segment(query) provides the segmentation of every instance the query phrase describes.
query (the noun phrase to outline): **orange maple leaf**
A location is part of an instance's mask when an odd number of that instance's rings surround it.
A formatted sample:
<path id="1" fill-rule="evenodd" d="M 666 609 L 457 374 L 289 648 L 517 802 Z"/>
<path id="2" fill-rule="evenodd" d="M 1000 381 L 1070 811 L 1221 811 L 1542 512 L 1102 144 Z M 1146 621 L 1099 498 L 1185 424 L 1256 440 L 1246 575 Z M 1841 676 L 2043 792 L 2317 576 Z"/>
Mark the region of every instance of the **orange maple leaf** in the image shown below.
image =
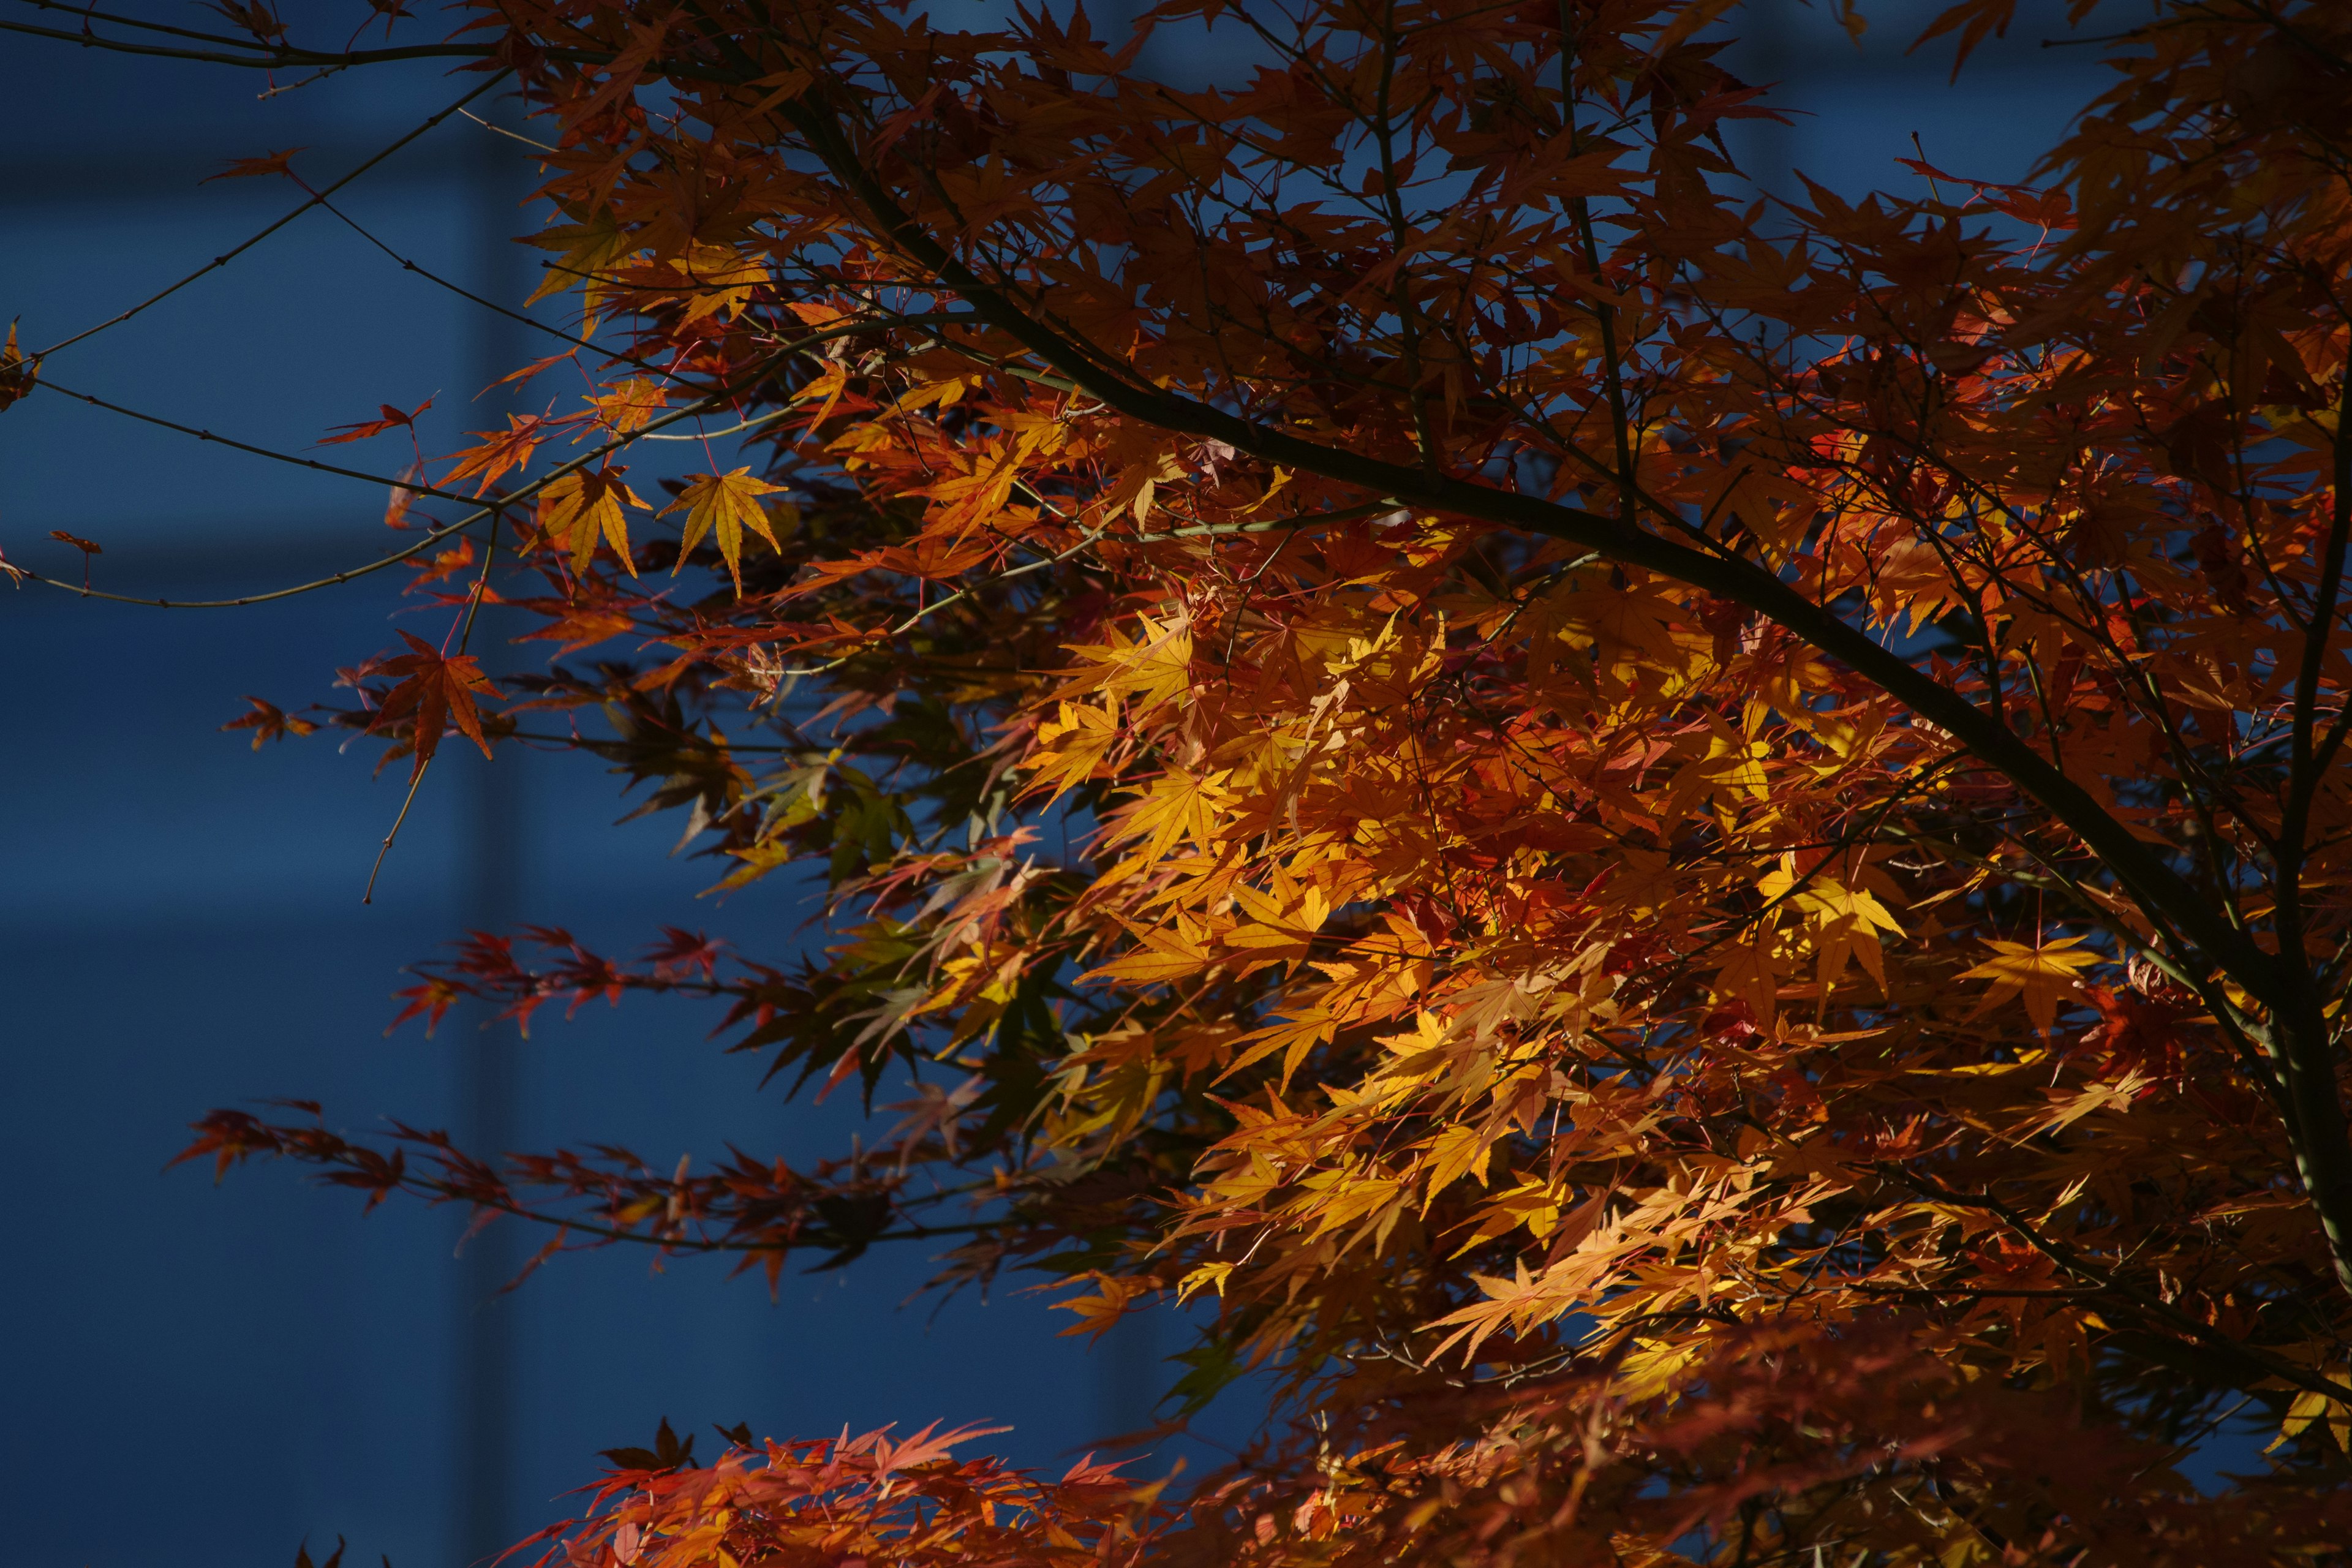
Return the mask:
<path id="1" fill-rule="evenodd" d="M 224 731 L 248 728 L 253 730 L 252 749 L 257 752 L 268 741 L 281 742 L 289 734 L 299 737 L 314 733 L 318 727 L 317 723 L 287 713 L 275 705 L 257 697 L 247 695 L 247 700 L 252 710 L 220 726 Z"/>
<path id="2" fill-rule="evenodd" d="M 634 577 L 635 571 L 630 551 L 624 504 L 642 509 L 646 505 L 621 481 L 625 468 L 609 465 L 596 470 L 578 470 L 557 479 L 541 492 L 536 520 L 543 535 L 570 549 L 574 571 L 585 568 L 602 535 Z"/>
<path id="3" fill-rule="evenodd" d="M 2064 938 L 2034 946 L 1995 938 L 1987 942 L 1996 955 L 1963 973 L 1958 979 L 1985 979 L 1990 987 L 1969 1016 L 1978 1016 L 2011 996 L 2022 996 L 2028 1012 L 2037 1027 L 2045 1031 L 2053 1026 L 2058 1005 L 2077 990 L 2078 971 L 2104 961 L 2100 953 L 2076 947 L 2076 938 Z"/>
<path id="4" fill-rule="evenodd" d="M 550 427 L 565 423 L 545 416 L 509 416 L 507 431 L 470 433 L 484 437 L 479 444 L 455 454 L 459 460 L 442 482 L 450 489 L 469 477 L 478 480 L 475 493 L 481 496 L 501 475 L 524 466 Z"/>

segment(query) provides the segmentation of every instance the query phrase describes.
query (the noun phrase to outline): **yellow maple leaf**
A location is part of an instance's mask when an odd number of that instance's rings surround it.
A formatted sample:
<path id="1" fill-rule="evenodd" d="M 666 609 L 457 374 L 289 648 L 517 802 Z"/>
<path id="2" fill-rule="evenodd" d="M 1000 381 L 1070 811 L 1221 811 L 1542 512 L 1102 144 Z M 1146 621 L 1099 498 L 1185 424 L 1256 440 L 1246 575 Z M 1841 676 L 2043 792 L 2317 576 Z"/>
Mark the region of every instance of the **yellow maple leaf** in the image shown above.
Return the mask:
<path id="1" fill-rule="evenodd" d="M 574 571 L 584 569 L 593 553 L 600 534 L 609 543 L 633 577 L 635 574 L 628 540 L 623 504 L 642 508 L 646 505 L 622 481 L 623 467 L 610 467 L 596 471 L 576 471 L 555 479 L 540 494 L 537 524 L 549 538 L 570 548 Z"/>
<path id="2" fill-rule="evenodd" d="M 2266 1454 L 2278 1450 L 2313 1426 L 2324 1423 L 2339 1451 L 2352 1451 L 2352 1405 L 2336 1401 L 2316 1391 L 2304 1391 L 2293 1401 L 2277 1437 L 2263 1451 Z M 2348 1370 L 2342 1363 L 2326 1371 L 2334 1382 L 2346 1383 Z"/>
<path id="3" fill-rule="evenodd" d="M 1295 1018 L 1286 1018 L 1241 1037 L 1237 1043 L 1245 1047 L 1219 1074 L 1220 1082 L 1264 1058 L 1278 1053 L 1284 1058 L 1281 1083 L 1286 1089 L 1297 1067 L 1315 1047 L 1329 1041 L 1337 1026 L 1327 1009 L 1310 1009 Z"/>
<path id="4" fill-rule="evenodd" d="M 1139 933 L 1143 944 L 1092 971 L 1084 978 L 1124 981 L 1148 984 L 1167 984 L 1206 972 L 1213 961 L 1212 955 L 1197 946 L 1148 931 Z"/>
<path id="5" fill-rule="evenodd" d="M 1057 718 L 1042 721 L 1038 728 L 1034 782 L 1038 788 L 1053 787 L 1053 798 L 1091 777 L 1120 734 L 1118 713 L 1114 706 L 1098 707 L 1065 701 L 1059 704 Z"/>
<path id="6" fill-rule="evenodd" d="M 1315 936 L 1330 914 L 1330 904 L 1322 889 L 1311 885 L 1302 886 L 1277 869 L 1272 889 L 1263 893 L 1243 883 L 1233 889 L 1237 911 L 1255 923 L 1243 923 L 1225 934 L 1225 946 L 1240 952 L 1243 973 L 1269 964 L 1303 962 L 1311 952 Z"/>
<path id="7" fill-rule="evenodd" d="M 1212 1262 L 1196 1266 L 1180 1280 L 1177 1289 L 1177 1300 L 1181 1307 L 1193 1293 L 1204 1288 L 1213 1288 L 1219 1297 L 1223 1299 L 1226 1280 L 1236 1266 L 1230 1262 Z"/>
<path id="8" fill-rule="evenodd" d="M 2013 995 L 2022 995 L 2029 1015 L 2039 1028 L 2046 1031 L 2053 1026 L 2058 1005 L 2076 988 L 2078 970 L 2103 961 L 2099 953 L 2076 947 L 2077 938 L 2064 938 L 2036 947 L 1993 938 L 1989 942 L 1996 955 L 1962 973 L 1958 978 L 1986 980 L 1990 988 L 1969 1016 L 1974 1018 Z"/>
<path id="9" fill-rule="evenodd" d="M 1447 1186 L 1465 1175 L 1473 1176 L 1483 1184 L 1487 1181 L 1487 1169 L 1499 1135 L 1490 1133 L 1486 1129 L 1465 1123 L 1454 1123 L 1444 1128 L 1429 1142 L 1423 1164 L 1423 1213 Z"/>
<path id="10" fill-rule="evenodd" d="M 1087 667 L 1063 689 L 1066 698 L 1098 689 L 1132 701 L 1139 711 L 1147 711 L 1163 702 L 1182 700 L 1192 694 L 1193 642 L 1190 626 L 1178 617 L 1164 625 L 1145 615 L 1138 617 L 1142 636 L 1131 638 L 1118 626 L 1108 628 L 1109 642 L 1100 645 L 1069 645 L 1069 649 Z"/>
<path id="11" fill-rule="evenodd" d="M 688 513 L 682 528 L 678 557 L 679 567 L 706 533 L 714 531 L 739 597 L 741 594 L 740 562 L 743 529 L 747 527 L 766 540 L 772 550 L 778 543 L 759 498 L 782 489 L 752 477 L 747 466 L 723 475 L 696 474 L 677 500 L 661 510 L 660 517 L 683 510 Z"/>
<path id="12" fill-rule="evenodd" d="M 1210 850 L 1228 793 L 1222 787 L 1231 770 L 1222 770 L 1198 776 L 1174 765 L 1126 813 L 1116 827 L 1117 838 L 1145 838 L 1143 855 L 1155 861 L 1169 854 L 1187 836 L 1204 852 Z"/>

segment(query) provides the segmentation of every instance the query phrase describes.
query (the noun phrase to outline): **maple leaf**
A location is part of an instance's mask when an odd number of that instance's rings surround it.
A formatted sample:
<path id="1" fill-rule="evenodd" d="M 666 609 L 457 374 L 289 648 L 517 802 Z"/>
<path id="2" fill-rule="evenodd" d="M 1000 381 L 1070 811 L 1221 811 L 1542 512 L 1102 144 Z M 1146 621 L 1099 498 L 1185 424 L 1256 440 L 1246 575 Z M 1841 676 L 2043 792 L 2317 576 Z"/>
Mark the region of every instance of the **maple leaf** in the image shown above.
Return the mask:
<path id="1" fill-rule="evenodd" d="M 1985 979 L 1990 987 L 1969 1016 L 1977 1016 L 2011 997 L 2021 995 L 2036 1027 L 2046 1032 L 2054 1026 L 2057 1007 L 2078 991 L 2078 972 L 2105 960 L 2099 952 L 2076 947 L 2077 938 L 2061 938 L 2049 942 L 2030 945 L 2002 939 L 1987 940 L 1996 955 L 1960 973 L 1958 979 Z"/>
<path id="2" fill-rule="evenodd" d="M 422 405 L 405 413 L 389 404 L 380 405 L 380 415 L 376 419 L 330 427 L 339 433 L 323 437 L 317 445 L 341 444 L 362 440 L 395 428 L 406 428 L 414 437 L 415 419 L 432 406 L 434 399 L 428 397 Z"/>
<path id="3" fill-rule="evenodd" d="M 621 229 L 610 206 L 599 204 L 587 220 L 554 226 L 530 238 L 528 242 L 541 248 L 562 252 L 560 260 L 548 268 L 545 277 L 525 303 L 530 304 L 579 284 L 583 287 L 587 316 L 593 325 L 599 299 L 606 288 L 602 277 L 633 248 L 633 240 Z M 567 206 L 566 211 L 578 217 L 578 210 Z"/>
<path id="4" fill-rule="evenodd" d="M 1058 717 L 1039 724 L 1034 777 L 1039 788 L 1052 787 L 1056 795 L 1086 781 L 1095 773 L 1104 755 L 1120 738 L 1118 717 L 1115 710 L 1065 701 L 1058 705 Z"/>
<path id="5" fill-rule="evenodd" d="M 282 46 L 286 40 L 287 27 L 284 22 L 265 0 L 206 0 L 205 7 L 245 31 L 261 44 Z"/>
<path id="6" fill-rule="evenodd" d="M 544 416 L 508 415 L 509 429 L 499 432 L 471 432 L 484 438 L 479 444 L 456 454 L 459 460 L 442 483 L 451 489 L 470 477 L 478 480 L 476 495 L 485 494 L 503 474 L 525 466 L 538 445 L 547 438 L 548 428 L 561 423 Z"/>
<path id="7" fill-rule="evenodd" d="M 659 1421 L 653 1447 L 623 1447 L 602 1451 L 602 1456 L 620 1469 L 658 1473 L 691 1468 L 696 1435 L 690 1433 L 681 1440 L 664 1416 Z"/>
<path id="8" fill-rule="evenodd" d="M 660 383 L 646 377 L 634 377 L 617 384 L 609 393 L 589 398 L 600 426 L 617 434 L 625 435 L 641 428 L 667 405 L 667 395 Z"/>
<path id="9" fill-rule="evenodd" d="M 1117 830 L 1120 837 L 1140 837 L 1145 839 L 1140 853 L 1155 861 L 1167 854 L 1186 836 L 1204 850 L 1213 844 L 1219 808 L 1232 795 L 1223 787 L 1230 775 L 1228 770 L 1203 776 L 1173 768 L 1144 797 L 1121 815 Z"/>
<path id="10" fill-rule="evenodd" d="M 446 656 L 404 629 L 400 634 L 411 651 L 384 660 L 379 668 L 382 674 L 399 678 L 367 727 L 367 733 L 380 733 L 403 719 L 411 721 L 412 783 L 420 778 L 436 752 L 445 730 L 452 725 L 478 745 L 486 758 L 491 754 L 474 695 L 499 696 L 473 655 Z"/>
<path id="11" fill-rule="evenodd" d="M 1953 68 L 1955 80 L 1969 55 L 1987 36 L 2002 37 L 2016 10 L 2017 0 L 1958 0 L 1935 17 L 1916 41 L 1921 44 L 1956 29 L 1960 34 Z"/>
<path id="12" fill-rule="evenodd" d="M 645 504 L 621 481 L 626 468 L 609 464 L 593 470 L 577 470 L 562 476 L 540 491 L 536 521 L 543 536 L 570 550 L 574 571 L 584 569 L 601 539 L 609 543 L 619 560 L 635 575 L 624 506 L 643 508 Z"/>
<path id="13" fill-rule="evenodd" d="M 300 145 L 263 155 L 228 160 L 226 168 L 205 178 L 201 184 L 220 180 L 283 175 L 300 183 L 290 169 L 289 161 L 294 154 L 307 149 Z"/>
<path id="14" fill-rule="evenodd" d="M 1754 1018 L 1769 1021 L 1776 1014 L 1780 979 L 1785 964 L 1778 951 L 1780 944 L 1776 933 L 1768 928 L 1747 934 L 1727 944 L 1715 980 L 1715 989 L 1721 997 L 1744 1005 Z"/>
<path id="15" fill-rule="evenodd" d="M 289 734 L 299 737 L 314 733 L 318 727 L 316 723 L 287 713 L 275 705 L 257 697 L 246 698 L 252 710 L 222 725 L 224 731 L 248 728 L 253 729 L 252 749 L 258 752 L 267 741 L 281 742 Z"/>
<path id="16" fill-rule="evenodd" d="M 17 324 L 12 320 L 4 343 L 0 343 L 0 410 L 5 410 L 30 394 L 37 376 L 40 363 L 25 355 L 18 347 Z"/>
<path id="17" fill-rule="evenodd" d="M 407 8 L 407 0 L 367 0 L 370 8 L 384 20 L 384 36 L 387 41 L 391 38 L 394 21 L 412 17 L 415 14 Z M 352 36 L 354 42 L 366 25 L 362 23 L 361 27 Z"/>
<path id="18" fill-rule="evenodd" d="M 408 526 L 407 518 L 417 497 L 417 491 L 414 487 L 424 472 L 424 461 L 419 458 L 404 468 L 390 489 L 383 520 L 386 527 L 403 531 Z"/>
<path id="19" fill-rule="evenodd" d="M 1149 984 L 1170 983 L 1204 970 L 1214 961 L 1208 943 L 1195 936 L 1140 927 L 1133 933 L 1139 942 L 1136 950 L 1108 962 L 1095 973 L 1101 978 Z"/>
<path id="20" fill-rule="evenodd" d="M 471 539 L 461 537 L 456 545 L 435 552 L 428 560 L 412 558 L 408 563 L 415 571 L 410 583 L 412 588 L 446 581 L 474 563 L 477 555 Z"/>
<path id="21" fill-rule="evenodd" d="M 769 269 L 751 255 L 728 247 L 696 246 L 686 256 L 668 258 L 668 265 L 679 273 L 688 297 L 685 320 L 691 321 L 717 314 L 740 315 L 756 289 L 769 280 Z"/>
<path id="22" fill-rule="evenodd" d="M 679 497 L 657 515 L 664 516 L 683 510 L 688 513 L 681 530 L 677 571 L 703 535 L 713 531 L 738 595 L 741 593 L 740 560 L 743 530 L 748 527 L 776 549 L 777 542 L 759 497 L 778 492 L 782 488 L 751 477 L 747 467 L 722 475 L 693 474 Z"/>

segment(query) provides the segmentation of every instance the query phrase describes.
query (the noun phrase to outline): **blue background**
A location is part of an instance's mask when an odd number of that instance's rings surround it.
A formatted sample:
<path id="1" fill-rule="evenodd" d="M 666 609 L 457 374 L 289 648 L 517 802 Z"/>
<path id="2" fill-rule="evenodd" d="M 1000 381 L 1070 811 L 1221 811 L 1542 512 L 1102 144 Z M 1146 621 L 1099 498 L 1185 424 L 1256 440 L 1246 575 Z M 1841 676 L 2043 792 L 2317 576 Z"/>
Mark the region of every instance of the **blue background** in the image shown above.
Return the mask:
<path id="1" fill-rule="evenodd" d="M 328 673 L 390 643 L 399 605 L 385 577 L 247 611 L 163 613 L 30 588 L 0 596 L 0 1188 L 14 1199 L 8 1289 L 0 1298 L 0 1502 L 9 1562 L 45 1568 L 284 1564 L 303 1537 L 408 1568 L 473 1562 L 561 1512 L 603 1447 L 723 1421 L 781 1436 L 986 1419 L 1015 1426 L 998 1444 L 1026 1463 L 1059 1466 L 1101 1433 L 1138 1426 L 1173 1374 L 1174 1328 L 1137 1325 L 1089 1352 L 1016 1291 L 901 1307 L 928 1270 L 919 1253 L 871 1257 L 845 1272 L 786 1278 L 778 1298 L 705 1260 L 653 1272 L 636 1251 L 568 1258 L 494 1300 L 522 1244 L 497 1229 L 457 1258 L 457 1216 L 396 1202 L 372 1215 L 278 1167 L 249 1168 L 216 1189 L 201 1169 L 162 1169 L 204 1110 L 279 1094 L 318 1098 L 346 1129 L 391 1116 L 519 1148 L 617 1141 L 659 1166 L 741 1145 L 803 1162 L 840 1147 L 845 1108 L 792 1105 L 704 1038 L 715 1017 L 687 1007 L 592 1008 L 521 1043 L 473 1019 L 384 1038 L 398 968 L 466 927 L 532 919 L 626 950 L 666 922 L 712 927 L 758 952 L 789 951 L 804 916 L 782 889 L 710 904 L 708 864 L 669 858 L 670 820 L 609 826 L 623 805 L 593 759 L 446 752 L 369 907 L 358 896 L 403 781 L 320 738 L 255 752 L 219 728 L 249 691 L 293 708 L 325 696 Z M 300 144 L 312 178 L 341 174 L 457 93 L 437 68 L 386 68 L 262 100 L 251 76 L 0 35 L 12 105 L 0 168 L 0 309 L 37 345 L 104 318 L 235 243 L 299 199 L 279 181 L 198 184 L 224 160 Z M 425 425 L 428 452 L 492 421 L 474 390 L 548 345 L 404 273 L 331 216 L 314 212 L 231 266 L 50 363 L 55 382 L 289 451 L 384 403 L 439 399 Z M 0 551 L 59 577 L 80 569 L 53 527 L 100 541 L 100 585 L 192 598 L 278 585 L 367 560 L 383 549 L 382 490 L 246 458 L 40 394 L 0 417 Z M 1948 89 L 1948 46 L 1902 55 L 1927 6 L 1884 5 L 1859 51 L 1818 10 L 1755 6 L 1733 68 L 1811 113 L 1742 134 L 1753 167 L 1806 171 L 1846 192 L 1899 182 L 1914 129 L 1943 167 L 2013 179 L 2096 84 L 2085 51 L 2040 51 L 2031 21 Z M 513 145 L 456 120 L 358 184 L 347 210 L 404 253 L 490 297 L 519 303 L 535 280 Z M 1179 79 L 1216 75 L 1217 40 L 1156 44 L 1149 64 Z M 341 39 L 362 8 L 289 4 L 297 37 Z M 202 26 L 195 6 L 147 4 L 138 15 Z M 1248 1428 L 1245 1399 L 1208 1424 L 1229 1439 Z M 394 464 L 394 439 L 335 453 Z"/>

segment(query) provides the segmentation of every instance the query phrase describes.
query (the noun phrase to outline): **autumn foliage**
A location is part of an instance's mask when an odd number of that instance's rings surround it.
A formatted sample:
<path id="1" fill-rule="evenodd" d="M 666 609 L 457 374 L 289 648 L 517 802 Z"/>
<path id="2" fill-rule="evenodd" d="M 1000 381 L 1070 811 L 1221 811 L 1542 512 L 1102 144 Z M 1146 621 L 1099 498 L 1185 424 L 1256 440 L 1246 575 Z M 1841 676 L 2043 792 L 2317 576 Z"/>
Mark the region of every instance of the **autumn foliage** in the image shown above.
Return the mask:
<path id="1" fill-rule="evenodd" d="M 499 0 L 437 42 L 307 50 L 268 16 L 197 48 L 282 70 L 433 55 L 522 98 L 543 151 L 545 287 L 568 311 L 509 427 L 415 469 L 397 406 L 334 437 L 384 447 L 407 559 L 449 629 L 345 672 L 357 703 L 312 718 L 390 740 L 421 786 L 440 740 L 572 746 L 606 760 L 710 855 L 721 887 L 792 877 L 831 917 L 805 955 L 671 931 L 636 957 L 591 952 L 561 930 L 478 933 L 415 973 L 407 1016 L 485 998 L 520 1023 L 595 998 L 688 997 L 783 1083 L 866 1092 L 888 1136 L 806 1170 L 760 1155 L 667 1173 L 623 1152 L 464 1152 L 428 1130 L 355 1142 L 308 1108 L 209 1116 L 191 1154 L 295 1159 L 343 1184 L 545 1221 L 550 1249 L 628 1240 L 778 1271 L 906 1237 L 940 1252 L 943 1289 L 1042 1264 L 1083 1331 L 1177 1300 L 1197 1337 L 1164 1410 L 1178 1423 L 1252 1367 L 1276 1390 L 1264 1439 L 1224 1472 L 1146 1487 L 1150 1460 L 1043 1481 L 948 1453 L 948 1436 L 739 1442 L 719 1460 L 627 1454 L 555 1555 L 579 1566 L 887 1563 L 2156 1564 L 2342 1562 L 2352 1518 L 2352 1172 L 2343 996 L 2352 946 L 2352 672 L 2342 573 L 2352 537 L 2352 9 L 2319 0 L 2173 0 L 2101 11 L 2112 83 L 2024 185 L 1987 184 L 1889 142 L 1891 195 L 1760 191 L 1733 165 L 1727 128 L 1775 107 L 1717 62 L 1741 11 L 1702 0 L 1170 0 L 1125 37 L 1058 4 L 955 31 L 956 13 L 849 0 Z M 493 687 L 465 641 L 488 595 L 535 616 L 546 672 Z M 693 433 L 740 455 L 662 492 L 626 472 L 642 442 Z M 1137 63 L 1148 32 L 1225 47 L 1216 86 L 1171 87 Z M 2008 23 L 2012 0 L 1963 0 L 1928 30 L 1962 55 Z M 5 396 L 43 395 L 47 362 L 9 359 Z M 2246 1434 L 2222 1479 L 2190 1479 L 2218 1435 Z M 255 743 L 310 723 L 256 700 Z"/>

